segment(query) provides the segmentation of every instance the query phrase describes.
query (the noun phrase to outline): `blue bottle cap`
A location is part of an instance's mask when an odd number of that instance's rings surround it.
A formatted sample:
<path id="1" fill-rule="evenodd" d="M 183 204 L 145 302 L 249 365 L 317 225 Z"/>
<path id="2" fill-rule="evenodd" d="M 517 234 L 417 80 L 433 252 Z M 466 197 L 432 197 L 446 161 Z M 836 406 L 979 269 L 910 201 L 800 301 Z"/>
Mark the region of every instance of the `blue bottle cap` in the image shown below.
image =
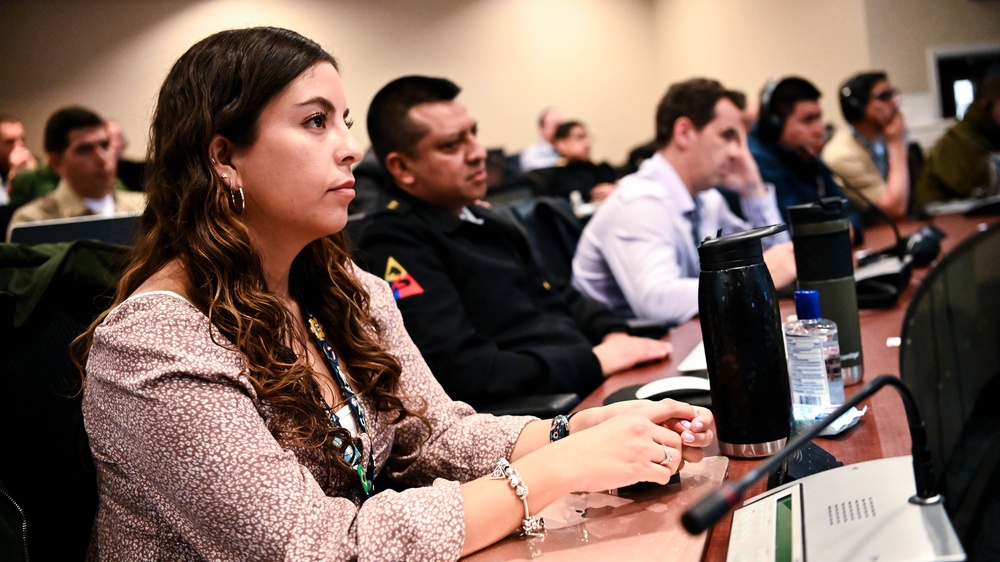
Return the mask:
<path id="1" fill-rule="evenodd" d="M 796 313 L 798 320 L 808 320 L 821 318 L 820 312 L 819 293 L 815 290 L 795 290 L 794 295 Z"/>

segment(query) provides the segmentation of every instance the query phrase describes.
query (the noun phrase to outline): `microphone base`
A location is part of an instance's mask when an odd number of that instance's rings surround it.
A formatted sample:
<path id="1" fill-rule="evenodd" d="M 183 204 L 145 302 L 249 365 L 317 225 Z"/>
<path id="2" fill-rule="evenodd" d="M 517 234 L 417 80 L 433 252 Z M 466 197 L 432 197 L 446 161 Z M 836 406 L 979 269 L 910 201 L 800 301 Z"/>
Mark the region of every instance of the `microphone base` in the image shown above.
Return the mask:
<path id="1" fill-rule="evenodd" d="M 757 458 L 769 456 L 781 451 L 785 446 L 788 438 L 782 438 L 777 440 L 762 443 L 746 444 L 734 444 L 718 441 L 720 452 L 727 457 L 748 458 Z"/>
<path id="2" fill-rule="evenodd" d="M 780 559 L 779 552 L 789 554 L 791 560 L 877 560 L 881 562 L 921 560 L 932 561 L 966 561 L 966 556 L 942 502 L 926 505 L 912 503 L 910 499 L 916 487 L 911 456 L 901 456 L 852 464 L 814 474 L 747 500 L 733 515 L 727 560 Z"/>
<path id="3" fill-rule="evenodd" d="M 909 498 L 909 503 L 917 505 L 934 505 L 939 504 L 943 502 L 944 498 L 941 494 L 935 494 L 934 496 L 927 498 L 922 498 L 915 495 Z"/>
<path id="4" fill-rule="evenodd" d="M 837 460 L 834 456 L 814 442 L 807 442 L 786 461 L 781 466 L 778 470 L 769 476 L 767 482 L 767 489 L 770 490 L 782 485 L 831 469 L 843 466 L 843 462 Z"/>
<path id="5" fill-rule="evenodd" d="M 856 282 L 862 282 L 871 280 L 884 282 L 897 287 L 902 287 L 908 284 L 912 273 L 912 260 L 908 257 L 902 259 L 893 255 L 883 254 L 856 269 L 854 275 Z"/>

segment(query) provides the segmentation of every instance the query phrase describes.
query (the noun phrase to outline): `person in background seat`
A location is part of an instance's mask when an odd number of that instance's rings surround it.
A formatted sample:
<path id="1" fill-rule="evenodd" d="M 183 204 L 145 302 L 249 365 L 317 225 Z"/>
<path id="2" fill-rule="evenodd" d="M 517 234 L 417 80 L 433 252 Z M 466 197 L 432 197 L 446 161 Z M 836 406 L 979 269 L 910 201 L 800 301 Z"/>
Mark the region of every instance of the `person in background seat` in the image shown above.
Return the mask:
<path id="1" fill-rule="evenodd" d="M 116 189 L 117 155 L 113 149 L 105 121 L 95 113 L 83 107 L 68 107 L 56 111 L 46 123 L 44 142 L 51 171 L 60 178 L 54 190 L 46 193 L 21 206 L 13 215 L 10 224 L 91 215 L 109 216 L 118 213 L 141 212 L 146 204 L 144 194 Z M 15 183 L 15 194 L 20 187 L 19 178 Z"/>
<path id="2" fill-rule="evenodd" d="M 559 155 L 552 143 L 555 130 L 563 121 L 563 115 L 557 108 L 551 107 L 543 110 L 538 119 L 539 140 L 522 151 L 519 158 L 520 172 L 524 173 L 537 169 L 553 167 L 559 161 Z"/>
<path id="3" fill-rule="evenodd" d="M 869 200 L 892 217 L 901 218 L 907 215 L 910 192 L 910 181 L 907 148 L 908 144 L 905 120 L 899 105 L 899 93 L 890 82 L 886 73 L 878 71 L 857 74 L 846 81 L 840 88 L 839 98 L 843 116 L 849 125 L 836 131 L 822 150 L 823 159 L 836 175 L 836 179 L 844 188 L 844 192 L 858 210 L 866 215 L 870 213 Z"/>
<path id="4" fill-rule="evenodd" d="M 698 313 L 698 280 L 701 265 L 696 247 L 704 238 L 782 222 L 772 186 L 763 182 L 748 149 L 742 115 L 746 97 L 740 92 L 726 89 L 716 80 L 696 78 L 670 86 L 656 112 L 657 152 L 642 164 L 636 173 L 626 176 L 585 226 L 573 260 L 573 287 L 605 304 L 622 317 L 675 322 L 684 322 Z M 778 288 L 795 280 L 794 258 L 787 231 L 764 239 L 764 259 Z M 723 184 L 738 194 L 747 221 L 733 214 L 718 187 Z"/>
<path id="5" fill-rule="evenodd" d="M 530 181 L 534 173 L 541 177 L 537 185 L 536 195 L 549 195 L 567 198 L 574 192 L 579 193 L 582 201 L 596 203 L 604 200 L 614 189 L 619 173 L 607 162 L 596 163 L 591 160 L 591 140 L 588 130 L 581 121 L 566 121 L 557 128 L 553 138 L 553 144 L 560 156 L 560 160 L 555 167 L 535 171 L 526 175 Z"/>
<path id="6" fill-rule="evenodd" d="M 914 207 L 917 212 L 923 212 L 928 203 L 953 199 L 973 198 L 987 194 L 1000 194 L 1000 72 L 995 72 L 986 76 L 979 85 L 974 100 L 961 121 L 950 127 L 928 153 L 921 176 L 914 193 Z"/>
<path id="7" fill-rule="evenodd" d="M 843 190 L 835 181 L 831 171 L 820 158 L 827 134 L 819 101 L 822 93 L 810 82 L 798 76 L 770 80 L 761 91 L 758 119 L 748 135 L 749 147 L 764 182 L 773 185 L 784 222 L 789 223 L 788 206 L 818 202 L 823 197 L 845 197 Z M 862 241 L 863 223 L 860 214 L 853 207 L 849 213 L 856 245 Z"/>
<path id="8" fill-rule="evenodd" d="M 19 120 L 11 116 L 0 114 L 0 205 L 7 205 L 10 201 L 10 189 L 13 178 L 24 171 L 33 169 L 37 167 L 37 162 L 34 156 L 26 146 L 24 141 L 25 133 L 23 125 Z"/>

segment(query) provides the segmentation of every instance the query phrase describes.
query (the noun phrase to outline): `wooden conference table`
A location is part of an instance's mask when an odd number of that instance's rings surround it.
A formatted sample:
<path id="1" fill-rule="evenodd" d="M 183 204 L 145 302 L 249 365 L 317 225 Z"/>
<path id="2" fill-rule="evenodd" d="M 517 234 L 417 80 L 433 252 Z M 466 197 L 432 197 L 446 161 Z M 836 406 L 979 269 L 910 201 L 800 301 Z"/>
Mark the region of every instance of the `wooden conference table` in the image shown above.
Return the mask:
<path id="1" fill-rule="evenodd" d="M 910 454 L 910 441 L 903 407 L 897 392 L 881 391 L 861 405 L 869 405 L 869 411 L 855 427 L 836 437 L 819 439 L 819 445 L 845 464 Z M 899 375 L 899 349 L 887 345 L 887 340 L 901 335 L 903 319 L 908 305 L 921 281 L 930 267 L 914 268 L 910 283 L 902 292 L 896 304 L 892 308 L 860 310 L 860 319 L 864 360 L 864 383 L 881 374 Z M 673 346 L 672 357 L 666 362 L 635 369 L 608 379 L 579 405 L 577 409 L 600 406 L 609 395 L 624 387 L 646 383 L 660 378 L 679 375 L 677 366 L 702 339 L 700 324 L 696 318 L 674 329 L 666 338 Z M 970 218 L 959 215 L 946 215 L 923 221 L 903 221 L 898 225 L 903 237 L 917 231 L 925 224 L 933 224 L 947 235 L 941 242 L 942 256 L 980 229 L 981 225 L 1000 221 L 997 216 Z M 708 561 L 726 560 L 732 514 L 728 514 L 711 530 L 702 559 Z M 888 247 L 896 241 L 889 226 L 877 226 L 866 230 L 865 248 L 878 249 Z M 738 480 L 761 461 L 755 460 L 730 459 L 727 479 Z M 766 483 L 761 481 L 750 488 L 745 497 L 749 498 L 766 490 Z M 781 300 L 782 318 L 795 311 L 792 300 Z M 848 397 L 859 388 L 860 384 L 847 387 Z"/>

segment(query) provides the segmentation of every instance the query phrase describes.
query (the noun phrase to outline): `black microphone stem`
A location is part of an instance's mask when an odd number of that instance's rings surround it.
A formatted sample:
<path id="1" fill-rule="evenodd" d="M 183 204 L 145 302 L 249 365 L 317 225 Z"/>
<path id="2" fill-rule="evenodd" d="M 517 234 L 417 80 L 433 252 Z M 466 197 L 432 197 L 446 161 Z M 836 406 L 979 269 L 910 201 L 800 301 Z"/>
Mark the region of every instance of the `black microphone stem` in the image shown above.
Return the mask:
<path id="1" fill-rule="evenodd" d="M 831 172 L 839 178 L 844 188 L 849 190 L 865 202 L 882 220 L 890 225 L 894 233 L 896 242 L 896 253 L 900 259 L 904 259 L 906 254 L 906 244 L 899 230 L 897 222 L 883 209 L 868 197 L 859 189 L 850 183 L 842 175 L 831 169 Z"/>
<path id="2" fill-rule="evenodd" d="M 724 482 L 719 489 L 710 493 L 682 515 L 682 522 L 686 530 L 693 534 L 698 534 L 713 525 L 740 501 L 747 488 L 761 477 L 772 472 L 795 452 L 848 411 L 886 385 L 894 386 L 900 393 L 906 414 L 912 442 L 912 452 L 916 493 L 911 502 L 925 504 L 940 501 L 933 472 L 933 462 L 927 442 L 925 429 L 910 390 L 898 378 L 891 375 L 881 375 L 866 384 L 833 412 L 790 441 L 782 451 L 770 457 L 733 484 Z"/>

